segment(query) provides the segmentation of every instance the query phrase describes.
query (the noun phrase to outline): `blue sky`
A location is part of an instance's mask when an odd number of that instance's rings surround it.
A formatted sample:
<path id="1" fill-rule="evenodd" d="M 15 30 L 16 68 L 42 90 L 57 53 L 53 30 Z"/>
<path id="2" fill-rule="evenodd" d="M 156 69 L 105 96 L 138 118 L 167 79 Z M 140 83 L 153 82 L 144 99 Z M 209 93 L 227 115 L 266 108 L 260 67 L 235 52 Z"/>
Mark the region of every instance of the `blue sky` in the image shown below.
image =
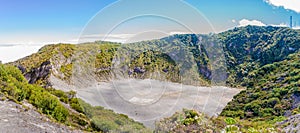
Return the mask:
<path id="1" fill-rule="evenodd" d="M 0 0 L 0 44 L 34 44 L 62 42 L 75 42 L 85 26 L 97 13 L 105 7 L 116 1 L 112 0 L 53 0 L 49 1 L 31 0 L 21 1 L 23 0 Z M 214 32 L 220 32 L 236 26 L 255 23 L 259 25 L 287 25 L 289 21 L 289 16 L 293 15 L 296 24 L 300 25 L 300 19 L 299 8 L 284 5 L 279 1 L 284 1 L 286 0 L 269 0 L 269 3 L 265 0 L 183 0 L 194 7 L 205 16 L 215 29 Z M 101 19 L 102 22 L 105 21 L 110 24 L 111 18 L 126 14 L 131 9 L 125 9 L 119 12 L 113 13 L 111 15 Z M 131 24 L 132 29 L 139 27 L 139 24 Z M 174 11 L 174 14 L 179 14 L 183 11 L 179 9 Z M 147 5 L 145 0 L 139 0 L 141 4 L 145 3 L 145 8 Z M 188 18 L 190 18 L 189 13 L 182 16 Z M 129 0 L 133 3 L 139 1 L 138 0 Z M 123 31 L 118 31 L 126 34 L 127 29 Z M 294 2 L 298 0 L 287 0 L 287 1 Z M 134 7 L 136 5 L 132 4 L 130 5 Z M 141 9 L 144 7 L 140 5 Z M 127 0 L 120 0 L 123 1 L 129 1 Z M 166 28 L 168 25 L 166 22 Z M 297 5 L 298 3 L 293 3 Z"/>

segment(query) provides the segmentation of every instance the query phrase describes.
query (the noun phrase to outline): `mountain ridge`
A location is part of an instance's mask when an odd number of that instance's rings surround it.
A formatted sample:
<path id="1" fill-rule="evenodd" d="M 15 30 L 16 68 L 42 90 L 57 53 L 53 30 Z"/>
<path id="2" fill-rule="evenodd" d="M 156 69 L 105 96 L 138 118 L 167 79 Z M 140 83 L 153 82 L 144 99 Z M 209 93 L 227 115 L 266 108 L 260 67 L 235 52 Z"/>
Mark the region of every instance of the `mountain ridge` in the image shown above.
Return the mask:
<path id="1" fill-rule="evenodd" d="M 67 44 L 49 45 L 42 48 L 37 53 L 9 64 L 16 66 L 26 75 L 29 80 L 34 79 L 35 83 L 40 85 L 46 88 L 51 86 L 50 75 L 54 76 L 63 81 L 69 84 L 73 84 L 72 75 L 78 74 L 74 65 L 82 64 L 88 68 L 82 75 L 76 75 L 79 77 L 89 76 L 92 72 L 96 81 L 107 81 L 119 76 L 145 79 L 153 75 L 153 79 L 172 81 L 186 84 L 203 85 L 207 85 L 221 84 L 229 86 L 246 88 L 246 90 L 234 97 L 233 101 L 228 104 L 221 114 L 221 116 L 254 121 L 260 120 L 271 121 L 281 116 L 288 117 L 300 111 L 297 108 L 298 103 L 294 103 L 298 98 L 290 99 L 289 97 L 298 94 L 298 90 L 292 88 L 299 87 L 299 65 L 300 31 L 282 27 L 270 27 L 247 26 L 237 28 L 217 34 L 209 35 L 197 35 L 193 34 L 179 35 L 175 35 L 156 40 L 138 42 L 122 46 L 118 43 L 105 42 L 99 41 L 77 45 Z M 285 79 L 276 79 L 268 74 L 263 77 L 255 77 L 262 71 L 263 74 L 270 73 L 281 75 L 282 70 L 274 69 L 273 66 L 277 67 L 288 68 L 292 67 L 294 71 L 289 71 L 292 75 L 287 74 Z M 249 104 L 239 104 L 239 98 L 250 99 L 252 97 L 261 98 L 263 102 L 261 103 L 251 100 Z M 292 104 L 296 107 L 290 107 L 279 109 L 280 113 L 272 114 L 269 109 L 272 106 L 288 106 Z M 51 64 L 51 73 L 45 73 L 48 64 Z M 255 95 L 258 93 L 268 93 L 273 94 L 265 99 L 266 95 Z M 114 65 L 116 59 L 126 63 Z M 121 53 L 127 50 L 132 50 L 134 54 Z M 80 60 L 84 57 L 93 57 L 88 60 Z M 271 80 L 275 81 L 271 85 L 267 82 Z M 163 48 L 176 48 L 169 50 L 163 50 Z M 283 83 L 279 80 L 288 81 L 287 83 Z M 287 64 L 294 64 L 295 66 L 285 65 Z M 82 84 L 88 85 L 88 81 Z M 280 86 L 287 84 L 292 86 Z M 279 87 L 284 89 L 275 89 Z M 186 74 L 191 76 L 184 76 Z M 275 117 L 268 117 L 271 115 Z"/>

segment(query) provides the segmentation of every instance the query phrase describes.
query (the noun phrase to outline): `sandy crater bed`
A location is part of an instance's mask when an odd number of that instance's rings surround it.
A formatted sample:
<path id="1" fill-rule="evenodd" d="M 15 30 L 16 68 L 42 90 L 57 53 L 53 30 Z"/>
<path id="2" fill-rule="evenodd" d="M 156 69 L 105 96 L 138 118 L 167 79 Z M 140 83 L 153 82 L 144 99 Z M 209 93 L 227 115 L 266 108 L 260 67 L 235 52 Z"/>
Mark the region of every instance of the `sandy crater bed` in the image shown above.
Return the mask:
<path id="1" fill-rule="evenodd" d="M 126 114 L 131 118 L 144 124 L 148 127 L 154 128 L 154 122 L 166 117 L 170 116 L 176 112 L 182 110 L 183 108 L 192 109 L 192 108 L 205 113 L 211 116 L 219 114 L 226 104 L 231 100 L 233 96 L 241 91 L 238 89 L 225 87 L 221 86 L 201 87 L 186 85 L 181 84 L 148 79 L 144 80 L 132 79 L 127 79 L 125 80 L 120 80 L 108 82 L 104 82 L 96 83 L 90 87 L 81 88 L 76 87 L 78 97 L 95 106 L 99 105 L 109 109 L 111 109 L 118 113 Z"/>

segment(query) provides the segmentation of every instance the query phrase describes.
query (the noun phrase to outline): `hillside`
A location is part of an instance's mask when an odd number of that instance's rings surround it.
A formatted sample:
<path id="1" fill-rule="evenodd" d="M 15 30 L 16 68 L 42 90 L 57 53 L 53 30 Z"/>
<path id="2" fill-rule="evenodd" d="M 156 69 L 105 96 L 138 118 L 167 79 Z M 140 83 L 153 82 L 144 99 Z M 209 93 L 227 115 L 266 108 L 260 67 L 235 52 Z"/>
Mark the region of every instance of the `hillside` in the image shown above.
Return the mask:
<path id="1" fill-rule="evenodd" d="M 249 133 L 262 133 L 260 132 L 267 133 L 279 132 L 283 131 L 279 128 L 276 128 L 274 124 L 273 125 L 265 123 L 264 121 L 258 122 L 251 122 L 243 120 L 236 119 L 228 117 L 210 117 L 202 113 L 197 112 L 199 111 L 193 110 L 184 109 L 181 111 L 179 111 L 170 117 L 162 119 L 156 123 L 156 132 L 176 132 L 180 133 L 187 132 L 223 132 L 230 133 L 234 132 Z"/>
<path id="2" fill-rule="evenodd" d="M 284 60 L 291 54 L 299 51 L 300 45 L 300 33 L 299 31 L 281 27 L 264 27 L 249 26 L 245 27 L 237 28 L 227 31 L 220 34 L 220 39 L 224 45 L 224 50 L 228 67 L 229 69 L 230 75 L 227 82 L 232 85 L 236 84 L 237 85 L 247 86 L 247 84 L 243 84 L 242 82 L 248 79 L 248 75 L 254 70 L 258 69 L 265 65 Z"/>
<path id="3" fill-rule="evenodd" d="M 293 121 L 293 115 L 296 115 L 300 113 L 300 95 L 299 91 L 300 85 L 300 52 L 293 54 L 289 55 L 285 60 L 265 65 L 258 69 L 251 72 L 248 77 L 248 80 L 243 83 L 249 86 L 246 90 L 241 92 L 237 95 L 234 98 L 222 111 L 221 116 L 231 117 L 240 119 L 249 120 L 254 122 L 263 121 L 272 122 L 270 121 L 278 120 L 291 119 L 290 122 L 283 122 L 286 124 L 279 124 L 284 127 L 286 126 L 290 127 L 284 131 L 294 131 L 299 130 L 299 127 L 295 126 L 299 123 Z M 292 123 L 294 123 L 294 129 L 292 126 L 288 126 Z"/>
<path id="4" fill-rule="evenodd" d="M 274 121 L 279 121 L 291 117 L 294 115 L 299 113 L 299 95 L 300 81 L 299 72 L 300 68 L 299 55 L 300 39 L 299 31 L 286 28 L 264 27 L 248 27 L 236 29 L 222 33 L 222 35 L 230 36 L 230 39 L 225 39 L 225 48 L 232 52 L 227 52 L 229 69 L 232 74 L 227 81 L 232 85 L 240 85 L 246 87 L 246 90 L 242 91 L 237 95 L 233 99 L 222 111 L 221 116 L 231 117 L 255 122 L 264 121 L 275 125 Z"/>
<path id="5" fill-rule="evenodd" d="M 122 44 L 99 41 L 77 45 L 67 44 L 48 45 L 43 47 L 36 53 L 15 62 L 9 63 L 19 68 L 27 80 L 32 84 L 37 84 L 45 88 L 50 88 L 53 86 L 60 86 L 56 89 L 68 90 L 70 85 L 85 87 L 97 82 L 105 82 L 115 79 L 133 78 L 144 79 L 148 78 L 179 83 L 205 86 L 216 85 L 222 85 L 245 88 L 226 106 L 221 114 L 222 117 L 231 117 L 235 119 L 252 123 L 263 121 L 263 125 L 275 125 L 275 123 L 300 112 L 299 105 L 299 74 L 299 63 L 300 31 L 282 27 L 267 27 L 247 26 L 237 28 L 217 34 L 207 35 L 196 35 L 192 34 L 180 35 L 175 35 L 156 40 L 145 41 L 129 44 Z M 64 83 L 64 85 L 53 82 L 53 78 Z"/>
<path id="6" fill-rule="evenodd" d="M 210 85 L 211 81 L 218 82 L 222 82 L 226 81 L 226 84 L 230 86 L 248 86 L 242 82 L 247 79 L 250 72 L 267 64 L 284 60 L 290 54 L 294 53 L 299 50 L 300 37 L 299 36 L 299 31 L 281 27 L 264 27 L 248 26 L 233 29 L 219 34 L 211 35 L 196 35 L 192 34 L 182 35 L 175 35 L 157 40 L 145 41 L 129 44 L 125 44 L 121 45 L 117 43 L 103 42 L 102 41 L 77 45 L 68 44 L 48 45 L 40 49 L 37 53 L 10 64 L 17 66 L 25 73 L 25 77 L 32 83 L 36 83 L 40 79 L 46 78 L 47 74 L 47 64 L 51 65 L 51 75 L 56 77 L 65 81 L 69 81 L 70 77 L 79 73 L 84 74 L 93 74 L 97 75 L 99 81 L 106 81 L 116 78 L 126 78 L 131 77 L 144 79 L 148 78 L 178 82 L 187 84 Z M 38 73 L 35 71 L 41 71 L 45 74 L 36 75 L 31 73 Z M 45 67 L 45 71 L 39 70 L 32 70 L 41 67 Z M 96 70 L 79 70 L 88 68 Z"/>
<path id="7" fill-rule="evenodd" d="M 1 119 L 0 124 L 0 128 L 1 132 L 23 132 L 27 133 L 34 132 L 69 132 L 67 133 L 76 132 L 82 132 L 79 130 L 75 130 L 71 128 L 64 125 L 53 122 L 46 116 L 42 114 L 41 114 L 33 107 L 29 104 L 23 101 L 22 105 L 21 105 L 9 100 L 2 96 L 0 96 L 1 100 L 0 101 L 0 109 L 1 107 L 0 113 Z"/>
<path id="8" fill-rule="evenodd" d="M 133 121 L 133 120 L 122 114 L 117 114 L 110 110 L 107 110 L 100 107 L 94 107 L 75 97 L 76 93 L 75 91 L 65 92 L 51 88 L 46 89 L 34 84 L 28 84 L 28 82 L 19 70 L 13 66 L 0 64 L 0 88 L 1 104 L 4 104 L 5 108 L 1 109 L 0 113 L 4 113 L 2 111 L 7 111 L 8 114 L 17 115 L 15 114 L 22 115 L 18 118 L 20 121 L 15 120 L 14 117 L 7 117 L 5 121 L 14 122 L 10 125 L 29 126 L 33 129 L 25 129 L 29 131 L 41 131 L 65 130 L 68 132 L 72 132 L 72 130 L 77 130 L 76 132 L 86 131 L 91 132 L 105 132 L 109 130 L 120 131 L 139 131 L 148 130 L 141 124 Z M 8 104 L 14 104 L 17 109 L 9 108 Z M 46 122 L 41 122 L 40 118 L 47 120 Z M 23 129 L 20 126 L 20 129 L 15 129 L 15 131 L 19 131 Z M 25 119 L 31 119 L 28 124 Z M 0 129 L 7 127 L 3 125 Z M 52 125 L 55 129 L 50 129 Z M 15 112 L 16 109 L 21 112 Z M 62 124 L 66 126 L 61 126 Z M 97 115 L 102 114 L 104 115 Z"/>

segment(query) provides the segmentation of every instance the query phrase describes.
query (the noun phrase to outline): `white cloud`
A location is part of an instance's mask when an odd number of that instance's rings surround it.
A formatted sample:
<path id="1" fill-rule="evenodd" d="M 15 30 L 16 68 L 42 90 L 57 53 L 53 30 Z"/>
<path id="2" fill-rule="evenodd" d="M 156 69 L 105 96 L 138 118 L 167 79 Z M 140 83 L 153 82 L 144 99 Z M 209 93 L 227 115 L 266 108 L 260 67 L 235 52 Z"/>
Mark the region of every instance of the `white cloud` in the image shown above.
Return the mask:
<path id="1" fill-rule="evenodd" d="M 281 27 L 289 27 L 289 25 L 285 23 L 275 24 L 265 24 L 262 22 L 258 20 L 253 20 L 243 19 L 239 21 L 237 27 L 241 27 L 249 25 L 260 26 L 266 26 Z M 296 26 L 294 27 L 292 28 L 294 29 L 300 29 L 300 26 Z"/>
<path id="2" fill-rule="evenodd" d="M 177 31 L 173 31 L 168 34 L 170 35 L 183 34 L 194 34 L 191 32 L 185 32 Z"/>
<path id="3" fill-rule="evenodd" d="M 267 25 L 261 22 L 262 21 L 254 20 L 243 19 L 239 21 L 239 23 L 238 27 L 247 26 L 248 25 L 261 26 L 265 26 Z"/>
<path id="4" fill-rule="evenodd" d="M 288 27 L 288 25 L 283 23 L 279 24 L 270 24 L 270 26 L 277 27 Z"/>
<path id="5" fill-rule="evenodd" d="M 41 45 L 52 44 L 65 43 L 70 44 L 68 43 L 72 44 L 76 44 L 78 43 L 78 39 L 71 39 L 67 40 L 62 40 L 46 41 L 48 40 L 42 41 L 37 40 L 35 41 L 31 41 L 33 40 L 25 41 L 27 40 L 23 41 L 24 40 L 20 41 L 2 41 L 1 39 L 0 43 L 0 46 L 7 45 L 27 45 L 34 46 Z"/>
<path id="6" fill-rule="evenodd" d="M 2 63 L 6 63 L 11 62 L 24 57 L 36 52 L 44 45 L 16 45 L 6 46 L 0 45 L 0 61 L 2 61 Z"/>
<path id="7" fill-rule="evenodd" d="M 280 27 L 289 27 L 289 25 L 283 23 L 278 25 L 272 24 L 269 26 Z M 300 26 L 295 26 L 291 29 L 300 29 Z"/>
<path id="8" fill-rule="evenodd" d="M 285 23 L 275 24 L 265 24 L 262 22 L 258 20 L 253 20 L 243 19 L 238 22 L 238 27 L 241 27 L 249 25 L 260 26 L 266 26 L 281 27 L 289 27 L 289 25 Z M 295 26 L 297 27 L 293 27 L 293 29 L 300 29 L 300 26 Z"/>
<path id="9" fill-rule="evenodd" d="M 232 23 L 236 23 L 236 20 L 234 19 L 230 21 L 232 21 Z"/>
<path id="10" fill-rule="evenodd" d="M 133 37 L 134 36 L 136 35 L 134 34 L 91 34 L 89 35 L 84 35 L 82 36 L 78 39 L 79 43 L 90 42 L 101 40 L 103 41 L 118 42 L 122 43 L 127 42 L 125 41 Z"/>
<path id="11" fill-rule="evenodd" d="M 135 42 L 139 41 L 148 40 L 157 39 L 165 37 L 169 35 L 180 34 L 191 34 L 191 32 L 173 31 L 172 31 L 168 33 L 156 34 L 154 31 L 154 34 L 148 34 L 145 36 L 138 36 L 144 32 L 133 34 L 92 34 L 84 35 L 80 37 L 78 43 L 91 42 L 99 40 L 112 42 L 127 43 Z"/>
<path id="12" fill-rule="evenodd" d="M 300 0 L 264 0 L 269 4 L 270 4 L 274 6 L 280 7 L 280 6 L 285 8 L 286 9 L 292 10 L 296 12 L 300 13 Z"/>
<path id="13" fill-rule="evenodd" d="M 296 26 L 298 27 L 293 27 L 293 29 L 300 29 L 300 26 Z"/>

